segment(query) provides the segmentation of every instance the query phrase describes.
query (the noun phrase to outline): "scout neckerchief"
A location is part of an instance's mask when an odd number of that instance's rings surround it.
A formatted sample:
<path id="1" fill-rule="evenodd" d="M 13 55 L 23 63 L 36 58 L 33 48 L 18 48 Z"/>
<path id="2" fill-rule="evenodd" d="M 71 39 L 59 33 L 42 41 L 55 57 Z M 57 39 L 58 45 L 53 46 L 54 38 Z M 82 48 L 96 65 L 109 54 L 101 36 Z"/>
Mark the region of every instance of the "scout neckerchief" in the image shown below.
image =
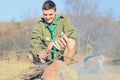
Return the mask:
<path id="1" fill-rule="evenodd" d="M 58 17 L 55 17 L 56 24 L 55 24 L 52 26 L 48 25 L 48 29 L 51 33 L 51 37 L 53 41 L 56 37 L 55 33 L 58 21 Z M 56 52 L 57 50 L 54 46 L 53 49 L 54 52 L 52 52 L 52 58 L 53 60 L 56 56 Z"/>

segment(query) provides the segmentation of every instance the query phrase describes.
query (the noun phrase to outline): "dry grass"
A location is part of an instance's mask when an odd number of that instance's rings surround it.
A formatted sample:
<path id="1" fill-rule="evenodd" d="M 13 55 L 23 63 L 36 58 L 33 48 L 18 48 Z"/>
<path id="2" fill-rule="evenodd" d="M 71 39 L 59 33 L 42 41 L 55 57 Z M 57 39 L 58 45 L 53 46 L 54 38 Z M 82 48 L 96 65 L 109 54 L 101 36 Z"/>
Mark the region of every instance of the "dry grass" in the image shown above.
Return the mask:
<path id="1" fill-rule="evenodd" d="M 27 69 L 31 66 L 32 66 L 34 65 L 29 62 L 25 61 L 9 61 L 11 62 L 5 61 L 0 61 L 0 80 L 14 80 L 14 79 L 18 74 L 26 69 Z"/>
<path id="2" fill-rule="evenodd" d="M 10 60 L 9 62 L 5 60 L 2 61 L 1 59 L 0 64 L 0 80 L 14 80 L 18 75 L 19 74 L 25 70 L 33 66 L 36 66 L 34 65 L 27 60 L 25 61 L 20 60 L 22 61 Z M 95 80 L 100 80 L 100 78 L 103 78 L 101 80 L 120 80 L 120 74 L 116 75 L 118 74 L 114 75 L 105 75 L 103 76 L 95 74 L 96 75 L 89 74 L 91 75 L 86 74 L 84 75 L 80 75 L 80 77 L 81 79 L 79 80 L 92 80 L 90 79 Z M 80 56 L 82 55 L 77 55 L 77 60 L 79 60 L 79 63 L 78 63 L 73 66 L 81 67 L 83 63 L 83 58 L 84 60 L 85 55 Z M 78 70 L 80 69 L 79 67 Z"/>

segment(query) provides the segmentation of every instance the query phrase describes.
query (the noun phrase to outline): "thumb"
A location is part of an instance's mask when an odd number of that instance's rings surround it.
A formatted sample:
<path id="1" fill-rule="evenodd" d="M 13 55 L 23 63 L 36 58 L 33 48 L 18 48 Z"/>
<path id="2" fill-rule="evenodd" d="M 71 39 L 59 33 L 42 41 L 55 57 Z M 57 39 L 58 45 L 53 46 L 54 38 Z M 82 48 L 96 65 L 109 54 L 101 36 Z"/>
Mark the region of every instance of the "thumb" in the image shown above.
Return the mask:
<path id="1" fill-rule="evenodd" d="M 40 58 L 40 62 L 43 63 L 47 62 L 43 59 L 41 58 Z"/>
<path id="2" fill-rule="evenodd" d="M 53 46 L 53 42 L 50 42 L 47 48 L 47 49 L 51 50 Z"/>

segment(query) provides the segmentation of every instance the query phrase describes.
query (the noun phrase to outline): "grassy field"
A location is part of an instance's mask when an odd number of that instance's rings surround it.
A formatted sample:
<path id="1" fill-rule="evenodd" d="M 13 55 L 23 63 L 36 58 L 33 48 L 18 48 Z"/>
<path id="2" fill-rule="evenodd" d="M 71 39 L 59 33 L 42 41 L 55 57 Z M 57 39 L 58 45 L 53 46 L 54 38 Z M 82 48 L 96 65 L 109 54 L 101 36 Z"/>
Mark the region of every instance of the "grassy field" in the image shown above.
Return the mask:
<path id="1" fill-rule="evenodd" d="M 0 61 L 0 80 L 14 80 L 16 76 L 17 78 L 18 74 L 19 74 L 26 69 L 27 69 L 32 66 L 34 65 L 27 61 L 8 61 L 10 62 L 6 61 Z"/>

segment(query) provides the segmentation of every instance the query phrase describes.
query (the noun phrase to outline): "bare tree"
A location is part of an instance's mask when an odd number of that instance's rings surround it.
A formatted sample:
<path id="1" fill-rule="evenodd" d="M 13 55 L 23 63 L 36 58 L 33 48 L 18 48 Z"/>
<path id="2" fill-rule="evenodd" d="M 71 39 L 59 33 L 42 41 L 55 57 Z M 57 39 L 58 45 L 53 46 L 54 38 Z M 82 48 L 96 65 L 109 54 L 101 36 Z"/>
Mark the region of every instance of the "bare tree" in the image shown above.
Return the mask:
<path id="1" fill-rule="evenodd" d="M 96 15 L 96 14 L 98 10 L 98 0 L 89 0 L 91 1 L 87 0 L 78 0 L 74 1 L 72 0 L 68 0 L 66 1 L 67 7 L 66 5 L 67 11 L 71 14 L 73 14 L 79 16 L 91 16 L 92 14 L 92 16 Z"/>
<path id="2" fill-rule="evenodd" d="M 66 3 L 66 9 L 68 13 L 69 11 L 70 16 L 69 16 L 75 27 L 77 31 L 78 35 L 78 41 L 80 49 L 83 53 L 92 54 L 101 54 L 106 53 L 112 55 L 112 47 L 114 47 L 117 49 L 114 49 L 116 53 L 113 54 L 117 54 L 118 54 L 119 50 L 118 49 L 118 45 L 116 45 L 118 42 L 118 40 L 115 40 L 120 38 L 118 35 L 120 32 L 119 22 L 115 21 L 113 14 L 114 14 L 113 10 L 111 8 L 103 13 L 99 11 L 99 0 L 77 0 L 75 1 L 71 0 L 67 0 Z"/>

